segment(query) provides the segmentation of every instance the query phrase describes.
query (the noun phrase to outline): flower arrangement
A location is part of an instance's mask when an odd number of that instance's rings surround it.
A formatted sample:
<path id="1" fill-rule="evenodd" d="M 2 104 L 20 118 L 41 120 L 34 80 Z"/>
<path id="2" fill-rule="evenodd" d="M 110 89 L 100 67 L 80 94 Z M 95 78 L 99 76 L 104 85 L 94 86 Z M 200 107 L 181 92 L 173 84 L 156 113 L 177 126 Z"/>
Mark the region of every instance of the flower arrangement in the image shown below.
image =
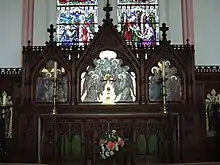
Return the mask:
<path id="1" fill-rule="evenodd" d="M 111 157 L 116 154 L 115 153 L 120 151 L 120 149 L 124 147 L 125 143 L 123 139 L 116 134 L 116 130 L 112 130 L 111 133 L 108 133 L 104 134 L 104 136 L 100 139 L 99 144 L 99 145 L 101 149 L 100 154 L 103 159 L 106 159 Z"/>

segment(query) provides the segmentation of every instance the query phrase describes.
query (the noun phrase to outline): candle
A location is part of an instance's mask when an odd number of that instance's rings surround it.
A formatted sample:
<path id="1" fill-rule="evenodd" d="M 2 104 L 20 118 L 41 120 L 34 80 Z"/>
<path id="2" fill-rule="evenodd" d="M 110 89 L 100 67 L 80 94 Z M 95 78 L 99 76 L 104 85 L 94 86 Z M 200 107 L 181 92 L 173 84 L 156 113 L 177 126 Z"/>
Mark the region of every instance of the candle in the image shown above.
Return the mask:
<path id="1" fill-rule="evenodd" d="M 57 62 L 55 60 L 54 65 L 54 77 L 56 80 L 57 76 Z"/>
<path id="2" fill-rule="evenodd" d="M 2 105 L 5 106 L 6 106 L 6 95 L 3 95 L 3 101 Z"/>
<path id="3" fill-rule="evenodd" d="M 165 61 L 162 61 L 162 77 L 165 78 Z"/>

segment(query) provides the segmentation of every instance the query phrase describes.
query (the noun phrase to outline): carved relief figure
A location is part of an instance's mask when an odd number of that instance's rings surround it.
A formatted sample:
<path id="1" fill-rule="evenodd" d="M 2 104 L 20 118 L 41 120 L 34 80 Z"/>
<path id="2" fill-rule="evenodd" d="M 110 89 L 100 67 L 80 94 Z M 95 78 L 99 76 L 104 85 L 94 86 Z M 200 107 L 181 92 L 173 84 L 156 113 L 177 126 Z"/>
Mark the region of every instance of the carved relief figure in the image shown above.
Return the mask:
<path id="1" fill-rule="evenodd" d="M 1 109 L 0 114 L 1 115 L 0 118 L 2 119 L 0 119 L 2 123 L 0 125 L 3 124 L 4 126 L 4 130 L 5 135 L 4 133 L 5 138 L 12 138 L 12 125 L 13 109 L 12 107 L 13 105 L 11 96 L 8 96 L 7 92 L 4 91 L 2 94 L 2 97 L 0 97 L 0 105 L 4 107 L 4 106 L 8 106 L 8 108 L 5 108 Z M 3 130 L 0 130 L 1 131 L 3 131 Z M 2 127 L 0 128 L 2 129 Z"/>
<path id="2" fill-rule="evenodd" d="M 165 83 L 166 87 L 167 101 L 180 101 L 181 99 L 181 80 L 179 76 L 177 74 L 177 69 L 173 66 L 170 65 L 172 64 L 168 61 L 166 61 L 165 64 L 165 79 L 166 79 Z"/>
<path id="3" fill-rule="evenodd" d="M 54 74 L 53 61 L 51 60 L 46 64 L 46 68 L 41 69 L 39 75 L 41 76 L 37 77 L 36 84 L 36 101 L 39 102 L 53 102 L 53 84 Z M 57 98 L 59 102 L 65 102 L 67 101 L 68 85 L 68 80 L 66 75 L 64 74 L 65 72 L 64 68 L 59 68 L 61 69 L 56 69 L 58 70 L 57 79 L 57 85 L 58 94 Z"/>
<path id="4" fill-rule="evenodd" d="M 161 101 L 162 91 L 162 76 L 164 76 L 166 92 L 166 100 L 169 101 L 180 101 L 181 99 L 181 80 L 179 76 L 177 74 L 177 69 L 171 65 L 170 61 L 165 60 L 167 61 L 164 62 L 165 66 L 163 67 L 162 67 L 162 62 L 161 60 L 158 64 L 158 66 L 154 66 L 151 70 L 151 74 L 152 74 L 149 78 L 149 100 L 152 101 Z M 164 73 L 164 75 L 161 74 Z M 163 68 L 164 68 L 164 72 L 163 69 Z"/>
<path id="5" fill-rule="evenodd" d="M 122 69 L 122 71 L 119 75 L 118 73 L 118 77 L 114 85 L 115 89 L 116 98 L 119 97 L 119 101 L 124 101 L 122 102 L 131 101 L 133 100 L 132 95 L 134 95 L 134 86 L 132 78 L 132 75 L 128 72 L 129 68 L 128 66 L 124 66 Z"/>
<path id="6" fill-rule="evenodd" d="M 149 79 L 149 99 L 152 101 L 157 101 L 161 100 L 162 97 L 161 96 L 162 89 L 161 80 L 161 70 L 157 67 L 153 67 L 151 70 L 151 71 L 153 75 L 154 76 L 150 76 Z"/>
<path id="7" fill-rule="evenodd" d="M 218 128 L 219 130 L 220 116 L 220 94 L 216 94 L 218 93 L 213 89 L 210 94 L 207 94 L 205 102 L 206 118 L 206 128 L 207 136 L 212 137 L 213 135 L 214 137 Z"/>
<path id="8" fill-rule="evenodd" d="M 58 78 L 58 101 L 62 102 L 66 102 L 68 97 L 67 93 L 68 89 L 68 80 L 67 76 L 61 75 L 59 75 Z"/>
<path id="9" fill-rule="evenodd" d="M 12 108 L 10 108 L 5 115 L 5 134 L 6 138 L 12 138 Z"/>
<path id="10" fill-rule="evenodd" d="M 87 102 L 96 102 L 100 100 L 100 94 L 101 96 L 103 89 L 103 87 L 100 77 L 101 76 L 93 71 L 89 71 L 89 73 L 84 77 L 85 79 L 85 81 L 83 85 L 83 89 L 82 93 L 85 93 L 86 91 L 86 95 L 84 101 Z"/>
<path id="11" fill-rule="evenodd" d="M 94 66 L 87 67 L 87 72 L 83 72 L 81 76 L 81 98 L 82 102 L 101 102 L 106 103 L 123 102 L 134 102 L 136 98 L 136 93 L 135 73 L 130 72 L 130 66 L 122 66 L 123 61 L 121 59 L 117 59 L 117 53 L 110 51 L 104 51 L 100 53 L 100 58 L 95 58 L 93 61 Z"/>
<path id="12" fill-rule="evenodd" d="M 47 102 L 51 102 L 53 99 L 53 85 L 52 78 L 48 75 L 44 75 L 46 76 L 38 77 L 37 79 L 36 94 L 36 100 L 38 101 Z"/>

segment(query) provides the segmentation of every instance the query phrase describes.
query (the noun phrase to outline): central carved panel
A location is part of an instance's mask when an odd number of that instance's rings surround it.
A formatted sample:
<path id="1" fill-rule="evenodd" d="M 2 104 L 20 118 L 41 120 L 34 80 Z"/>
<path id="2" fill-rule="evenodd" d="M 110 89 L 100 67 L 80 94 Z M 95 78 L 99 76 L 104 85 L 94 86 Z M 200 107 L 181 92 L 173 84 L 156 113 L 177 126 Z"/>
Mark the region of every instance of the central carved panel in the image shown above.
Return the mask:
<path id="1" fill-rule="evenodd" d="M 93 61 L 93 65 L 87 67 L 87 71 L 81 74 L 81 102 L 99 102 L 105 104 L 113 104 L 117 102 L 134 102 L 136 99 L 136 74 L 130 70 L 130 66 L 124 65 L 122 59 L 117 58 L 117 54 L 115 52 L 106 50 L 100 53 L 99 58 L 95 58 Z"/>

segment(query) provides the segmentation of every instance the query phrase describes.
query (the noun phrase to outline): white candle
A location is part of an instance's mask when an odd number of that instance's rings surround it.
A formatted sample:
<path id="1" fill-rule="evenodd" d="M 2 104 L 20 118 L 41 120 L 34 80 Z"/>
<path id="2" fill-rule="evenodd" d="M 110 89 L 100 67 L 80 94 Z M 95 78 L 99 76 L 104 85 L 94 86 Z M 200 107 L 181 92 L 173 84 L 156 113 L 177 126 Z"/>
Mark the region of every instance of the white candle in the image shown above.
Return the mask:
<path id="1" fill-rule="evenodd" d="M 56 80 L 57 76 L 57 62 L 55 60 L 54 65 L 54 77 Z"/>
<path id="2" fill-rule="evenodd" d="M 3 95 L 3 101 L 2 105 L 5 106 L 6 106 L 6 95 Z"/>
<path id="3" fill-rule="evenodd" d="M 165 78 L 165 61 L 162 61 L 162 77 Z"/>

